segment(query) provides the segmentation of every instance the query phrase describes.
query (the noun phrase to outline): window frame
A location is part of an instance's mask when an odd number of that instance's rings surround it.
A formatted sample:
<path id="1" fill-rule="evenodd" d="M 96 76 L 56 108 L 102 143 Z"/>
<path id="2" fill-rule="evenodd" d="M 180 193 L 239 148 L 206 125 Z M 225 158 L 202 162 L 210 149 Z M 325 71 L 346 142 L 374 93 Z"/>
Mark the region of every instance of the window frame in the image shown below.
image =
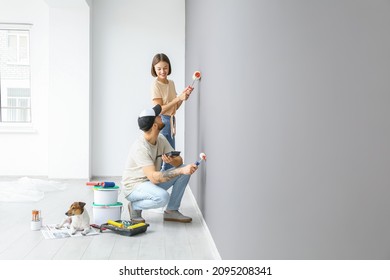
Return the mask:
<path id="1" fill-rule="evenodd" d="M 31 68 L 31 34 L 32 24 L 28 23 L 4 23 L 0 22 L 0 30 L 14 31 L 16 35 L 18 31 L 28 31 L 28 37 L 27 48 L 28 52 L 27 57 L 22 63 L 19 59 L 15 62 L 6 61 L 6 65 L 25 66 L 29 66 L 28 75 L 28 87 L 12 86 L 8 86 L 6 87 L 1 85 L 1 75 L 0 77 L 1 95 L 5 94 L 8 96 L 7 90 L 10 88 L 29 88 L 30 92 L 29 103 L 29 109 L 28 107 L 29 114 L 28 121 L 16 122 L 7 122 L 2 121 L 0 115 L 0 133 L 23 133 L 36 132 L 33 123 L 33 117 L 32 113 L 33 109 L 33 92 L 31 86 L 31 75 L 32 77 Z M 2 99 L 0 101 L 0 105 L 2 108 L 6 108 L 8 104 L 2 104 Z M 7 99 L 3 98 L 3 103 L 5 99 Z"/>

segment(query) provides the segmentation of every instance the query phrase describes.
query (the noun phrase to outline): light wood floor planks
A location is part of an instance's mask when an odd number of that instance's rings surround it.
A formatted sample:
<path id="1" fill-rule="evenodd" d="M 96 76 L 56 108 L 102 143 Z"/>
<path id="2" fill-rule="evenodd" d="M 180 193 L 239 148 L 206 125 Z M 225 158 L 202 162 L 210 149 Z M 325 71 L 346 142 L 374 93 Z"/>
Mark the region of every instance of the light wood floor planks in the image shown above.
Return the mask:
<path id="1" fill-rule="evenodd" d="M 187 224 L 168 222 L 163 221 L 162 209 L 144 211 L 143 216 L 150 225 L 145 233 L 129 237 L 120 235 L 106 230 L 101 234 L 93 236 L 56 239 L 45 239 L 40 231 L 34 231 L 30 230 L 31 210 L 36 209 L 41 209 L 44 224 L 57 224 L 65 217 L 64 213 L 73 201 L 83 201 L 87 203 L 87 209 L 92 219 L 93 189 L 85 185 L 85 181 L 79 180 L 56 181 L 66 183 L 66 189 L 61 191 L 47 192 L 42 200 L 37 202 L 0 202 L 0 219 L 2 226 L 0 233 L 0 260 L 76 260 L 80 259 L 91 260 L 205 260 L 221 259 L 206 225 L 192 195 L 191 190 L 187 189 L 182 202 L 181 210 L 184 214 L 192 217 L 194 222 Z M 128 220 L 127 202 L 121 193 L 119 195 L 119 201 L 123 203 L 124 207 L 121 218 Z M 115 181 L 118 185 L 121 178 L 105 178 L 105 181 Z M 17 180 L 8 178 L 0 178 L 0 181 Z"/>

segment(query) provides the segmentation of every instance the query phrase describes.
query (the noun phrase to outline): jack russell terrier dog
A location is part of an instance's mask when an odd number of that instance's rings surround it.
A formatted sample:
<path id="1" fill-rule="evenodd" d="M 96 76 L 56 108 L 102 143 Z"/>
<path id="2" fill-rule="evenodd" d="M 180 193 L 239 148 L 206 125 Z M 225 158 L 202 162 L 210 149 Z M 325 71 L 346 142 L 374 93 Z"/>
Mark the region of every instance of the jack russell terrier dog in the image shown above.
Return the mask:
<path id="1" fill-rule="evenodd" d="M 84 207 L 86 203 L 82 202 L 75 202 L 71 204 L 70 209 L 64 214 L 67 216 L 62 222 L 62 223 L 57 225 L 56 228 L 58 229 L 62 227 L 66 224 L 69 224 L 68 228 L 70 228 L 71 232 L 72 236 L 73 235 L 78 231 L 82 231 L 81 235 L 85 235 L 89 233 L 91 229 L 90 224 L 90 218 L 87 211 Z"/>

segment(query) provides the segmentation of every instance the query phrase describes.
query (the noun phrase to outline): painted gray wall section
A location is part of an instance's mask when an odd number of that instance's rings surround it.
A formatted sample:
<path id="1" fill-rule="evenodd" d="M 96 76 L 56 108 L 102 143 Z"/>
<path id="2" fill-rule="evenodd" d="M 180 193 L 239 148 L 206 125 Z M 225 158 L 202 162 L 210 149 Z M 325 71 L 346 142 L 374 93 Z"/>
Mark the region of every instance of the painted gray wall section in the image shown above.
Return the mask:
<path id="1" fill-rule="evenodd" d="M 223 259 L 390 259 L 390 171 L 390 2 L 375 0 L 360 1 L 352 0 L 334 1 L 186 0 L 186 82 L 190 84 L 192 73 L 199 69 L 204 76 L 186 105 L 186 160 L 195 159 L 202 150 L 208 155 L 208 161 L 191 180 L 191 187 Z"/>

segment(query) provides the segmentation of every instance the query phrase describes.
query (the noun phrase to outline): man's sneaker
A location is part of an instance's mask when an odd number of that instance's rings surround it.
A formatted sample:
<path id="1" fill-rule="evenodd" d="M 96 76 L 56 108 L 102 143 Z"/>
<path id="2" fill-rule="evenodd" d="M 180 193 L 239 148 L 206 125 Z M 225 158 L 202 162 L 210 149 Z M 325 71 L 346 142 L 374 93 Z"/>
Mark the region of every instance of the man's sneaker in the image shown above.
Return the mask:
<path id="1" fill-rule="evenodd" d="M 142 210 L 133 210 L 132 207 L 131 202 L 128 203 L 128 207 L 130 218 L 130 220 L 134 223 L 143 223 L 146 221 L 141 217 Z"/>
<path id="2" fill-rule="evenodd" d="M 164 221 L 169 221 L 185 223 L 189 223 L 193 220 L 191 219 L 193 218 L 185 216 L 182 214 L 177 210 L 171 210 L 169 214 L 167 211 L 164 211 Z"/>

